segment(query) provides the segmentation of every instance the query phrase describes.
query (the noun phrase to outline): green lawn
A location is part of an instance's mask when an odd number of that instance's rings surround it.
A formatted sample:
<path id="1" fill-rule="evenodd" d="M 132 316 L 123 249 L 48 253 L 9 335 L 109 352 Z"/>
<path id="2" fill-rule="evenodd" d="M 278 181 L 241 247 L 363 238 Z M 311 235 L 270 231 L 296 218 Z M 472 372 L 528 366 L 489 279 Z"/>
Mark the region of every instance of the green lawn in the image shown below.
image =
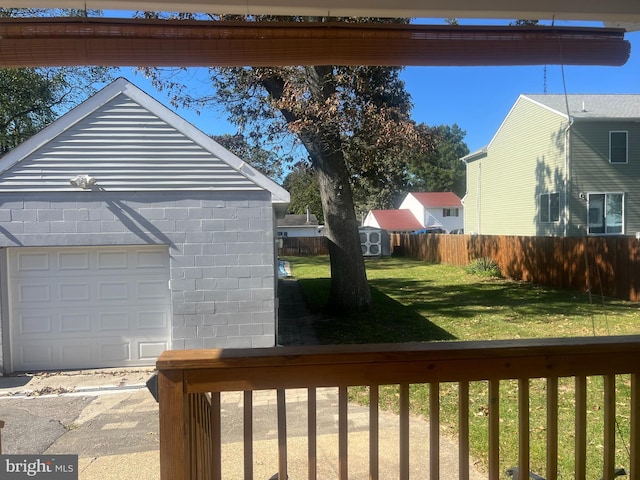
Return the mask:
<path id="1" fill-rule="evenodd" d="M 326 344 L 458 340 L 477 340 L 631 334 L 640 334 L 640 305 L 580 292 L 554 290 L 521 282 L 470 275 L 461 267 L 430 264 L 419 261 L 396 257 L 367 260 L 367 273 L 376 305 L 375 312 L 343 318 L 330 318 L 318 322 L 316 329 L 321 342 Z M 313 310 L 321 311 L 328 295 L 330 271 L 327 257 L 296 257 L 285 259 L 290 261 L 294 277 L 298 279 L 307 302 Z M 517 390 L 515 382 L 504 381 L 501 385 L 501 470 L 517 465 Z M 589 453 L 588 478 L 600 479 L 602 466 L 602 378 L 589 378 Z M 573 478 L 573 384 L 571 379 L 561 379 L 560 390 L 560 478 Z M 545 386 L 542 380 L 531 380 L 531 464 L 534 471 L 545 474 Z M 474 454 L 483 462 L 486 458 L 487 393 L 484 381 L 471 384 L 471 406 L 470 435 Z M 443 384 L 441 388 L 441 420 L 445 433 L 456 434 L 456 385 Z M 616 403 L 618 426 L 623 438 L 628 438 L 629 402 L 629 379 L 623 376 L 619 379 Z M 413 411 L 428 416 L 428 386 L 414 385 L 411 389 Z M 629 467 L 628 446 L 616 437 L 619 466 Z M 388 387 L 381 393 L 383 404 L 390 409 L 395 408 L 396 387 Z M 354 399 L 362 401 L 367 398 L 365 389 L 355 387 L 351 393 Z"/>

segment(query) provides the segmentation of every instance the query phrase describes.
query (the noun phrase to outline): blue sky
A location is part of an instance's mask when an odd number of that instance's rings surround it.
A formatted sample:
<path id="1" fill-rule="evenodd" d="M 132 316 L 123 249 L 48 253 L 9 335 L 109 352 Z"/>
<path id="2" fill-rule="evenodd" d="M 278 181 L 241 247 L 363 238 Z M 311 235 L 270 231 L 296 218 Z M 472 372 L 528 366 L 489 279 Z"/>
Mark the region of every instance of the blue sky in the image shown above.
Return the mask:
<path id="1" fill-rule="evenodd" d="M 433 126 L 458 124 L 467 134 L 465 140 L 470 150 L 474 151 L 488 144 L 520 94 L 546 93 L 553 93 L 584 94 L 605 93 L 640 93 L 640 32 L 626 33 L 626 37 L 631 43 L 631 58 L 623 67 L 571 66 L 562 67 L 550 64 L 546 69 L 546 85 L 544 66 L 519 67 L 406 67 L 401 75 L 413 100 L 413 119 Z M 223 108 L 213 108 L 198 115 L 192 111 L 180 109 L 178 113 L 206 133 L 216 135 L 236 132 L 235 127 L 226 122 Z M 164 93 L 156 91 L 141 74 L 135 74 L 129 69 L 123 69 L 123 75 L 158 100 L 168 105 L 168 100 Z M 200 69 L 192 69 L 183 74 L 189 85 L 196 92 L 207 88 Z"/>

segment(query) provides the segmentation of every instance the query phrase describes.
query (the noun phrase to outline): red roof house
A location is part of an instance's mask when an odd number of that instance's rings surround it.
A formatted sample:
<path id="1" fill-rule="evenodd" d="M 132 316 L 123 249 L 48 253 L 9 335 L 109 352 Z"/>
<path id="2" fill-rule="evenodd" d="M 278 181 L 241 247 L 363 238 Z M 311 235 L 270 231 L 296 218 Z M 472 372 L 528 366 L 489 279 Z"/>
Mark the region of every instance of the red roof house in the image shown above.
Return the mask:
<path id="1" fill-rule="evenodd" d="M 387 231 L 394 232 L 409 232 L 423 229 L 423 226 L 409 209 L 402 209 L 400 210 L 371 210 L 367 215 L 364 221 L 365 226 L 380 228 Z"/>

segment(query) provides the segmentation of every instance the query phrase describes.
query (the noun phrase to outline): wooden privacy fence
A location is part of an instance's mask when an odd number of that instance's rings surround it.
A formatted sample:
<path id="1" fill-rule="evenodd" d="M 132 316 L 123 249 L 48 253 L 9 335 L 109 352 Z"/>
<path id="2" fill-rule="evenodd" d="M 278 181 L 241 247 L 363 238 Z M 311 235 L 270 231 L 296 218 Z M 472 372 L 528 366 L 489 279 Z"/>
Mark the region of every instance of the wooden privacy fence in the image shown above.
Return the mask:
<path id="1" fill-rule="evenodd" d="M 475 382 L 486 382 L 486 413 L 483 426 L 488 449 L 487 467 L 489 480 L 500 480 L 505 467 L 501 463 L 501 441 L 517 444 L 517 458 L 508 459 L 509 466 L 519 465 L 518 480 L 527 480 L 531 464 L 530 449 L 531 432 L 545 431 L 546 449 L 542 455 L 546 480 L 558 480 L 558 457 L 573 452 L 574 472 L 561 472 L 562 478 L 591 479 L 594 471 L 587 472 L 587 454 L 600 457 L 600 466 L 594 477 L 612 480 L 617 467 L 628 468 L 629 480 L 640 480 L 640 406 L 637 399 L 640 368 L 640 336 L 374 345 L 313 346 L 254 349 L 165 351 L 157 360 L 160 412 L 160 450 L 161 480 L 241 478 L 267 480 L 256 474 L 254 424 L 264 420 L 256 412 L 265 406 L 253 403 L 258 390 L 277 390 L 277 445 L 267 450 L 278 470 L 278 479 L 289 478 L 291 462 L 306 466 L 295 478 L 348 480 L 349 476 L 350 439 L 347 386 L 366 386 L 368 391 L 368 444 L 362 448 L 368 457 L 368 479 L 389 478 L 409 479 L 413 433 L 410 427 L 410 386 L 427 385 L 429 394 L 429 436 L 418 444 L 419 458 L 429 459 L 419 478 L 450 478 L 469 479 L 469 422 L 474 412 L 470 404 L 469 386 Z M 440 414 L 443 387 L 456 384 L 458 419 L 458 471 L 440 471 Z M 382 474 L 381 437 L 379 433 L 380 388 L 385 385 L 398 385 L 398 415 L 397 458 L 390 462 L 395 471 Z M 325 386 L 338 388 L 337 422 L 338 456 L 318 455 L 317 391 Z M 501 402 L 513 394 L 500 386 L 506 381 L 516 384 L 518 427 L 514 437 L 502 438 Z M 588 414 L 587 392 L 593 390 L 596 375 L 604 380 L 601 387 L 603 424 L 594 439 L 587 428 L 596 416 Z M 307 408 L 293 412 L 304 432 L 299 428 L 291 437 L 287 433 L 287 397 L 294 388 L 308 390 Z M 225 412 L 231 407 L 221 405 L 221 395 L 237 391 L 242 399 L 242 419 L 223 429 Z M 545 381 L 542 424 L 534 424 L 530 387 L 535 378 Z M 241 473 L 223 476 L 224 453 Z M 304 443 L 300 458 L 290 458 L 288 450 L 294 436 L 296 445 Z M 570 432 L 559 418 L 559 411 L 569 409 L 573 418 Z M 330 476 L 318 474 L 324 463 L 333 461 Z M 570 406 L 559 407 L 559 393 L 569 396 Z M 617 452 L 616 433 L 626 431 L 617 442 L 629 448 Z M 237 451 L 223 450 L 223 445 L 238 441 Z M 559 438 L 570 441 L 570 448 L 559 448 Z M 601 448 L 587 450 L 590 442 L 597 441 Z M 624 419 L 624 428 L 617 429 L 619 419 Z M 229 439 L 234 432 L 240 440 Z M 620 394 L 622 384 L 626 393 Z M 624 405 L 624 412 L 616 413 Z"/>
<path id="2" fill-rule="evenodd" d="M 490 257 L 498 264 L 503 275 L 507 277 L 556 288 L 586 291 L 636 302 L 640 300 L 640 241 L 629 237 L 549 237 L 427 234 L 423 235 L 393 234 L 391 242 L 395 253 L 430 262 L 464 265 L 477 258 Z"/>
<path id="3" fill-rule="evenodd" d="M 279 256 L 302 256 L 325 255 L 329 254 L 327 237 L 323 236 L 319 236 L 317 237 L 279 237 L 278 240 L 279 244 L 278 253 Z"/>

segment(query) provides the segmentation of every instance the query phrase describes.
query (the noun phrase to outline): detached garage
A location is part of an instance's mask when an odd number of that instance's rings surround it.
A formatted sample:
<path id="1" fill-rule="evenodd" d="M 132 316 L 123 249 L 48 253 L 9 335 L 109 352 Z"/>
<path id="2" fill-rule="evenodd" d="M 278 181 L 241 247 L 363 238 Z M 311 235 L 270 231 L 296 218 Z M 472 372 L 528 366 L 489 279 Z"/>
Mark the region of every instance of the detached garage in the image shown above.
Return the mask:
<path id="1" fill-rule="evenodd" d="M 276 218 L 284 215 L 290 198 L 286 191 L 126 80 L 118 80 L 0 159 L 0 366 L 2 372 L 153 365 L 164 349 L 256 347 L 274 346 L 277 314 L 277 262 L 274 243 Z"/>

